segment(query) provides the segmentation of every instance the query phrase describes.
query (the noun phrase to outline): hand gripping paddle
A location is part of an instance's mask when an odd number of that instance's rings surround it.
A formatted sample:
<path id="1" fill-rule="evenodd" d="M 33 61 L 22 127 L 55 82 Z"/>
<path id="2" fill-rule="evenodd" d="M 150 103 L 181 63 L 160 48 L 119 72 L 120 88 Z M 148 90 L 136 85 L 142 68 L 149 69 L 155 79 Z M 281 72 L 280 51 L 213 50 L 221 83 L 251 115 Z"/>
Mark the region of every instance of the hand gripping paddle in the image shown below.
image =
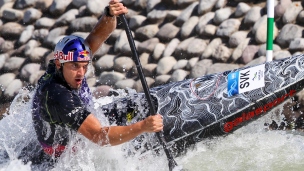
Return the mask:
<path id="1" fill-rule="evenodd" d="M 132 58 L 136 65 L 142 85 L 145 95 L 149 104 L 150 110 L 150 115 L 154 115 L 156 114 L 156 110 L 149 91 L 146 80 L 144 76 L 141 64 L 139 60 L 139 59 L 135 45 L 134 40 L 131 33 L 129 26 L 128 26 L 126 18 L 124 14 L 122 14 L 119 16 L 124 26 L 126 33 L 130 46 L 133 56 Z M 165 140 L 163 136 L 163 133 L 159 132 L 156 133 L 156 134 L 166 154 L 168 160 L 169 170 L 172 171 L 174 167 L 178 166 L 177 165 L 177 164 L 173 158 L 171 153 L 167 148 Z"/>

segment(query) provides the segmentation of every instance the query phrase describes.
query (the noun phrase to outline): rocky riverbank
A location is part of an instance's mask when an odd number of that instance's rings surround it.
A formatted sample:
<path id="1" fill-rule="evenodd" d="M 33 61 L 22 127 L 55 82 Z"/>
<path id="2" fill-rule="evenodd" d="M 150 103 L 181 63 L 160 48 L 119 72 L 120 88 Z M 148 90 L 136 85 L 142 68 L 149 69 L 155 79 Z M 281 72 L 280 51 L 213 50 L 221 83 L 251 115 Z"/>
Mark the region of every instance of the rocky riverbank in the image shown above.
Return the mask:
<path id="1" fill-rule="evenodd" d="M 123 0 L 122 2 L 130 9 L 127 15 L 129 25 L 133 32 L 137 48 L 147 81 L 150 87 L 170 82 L 238 68 L 243 66 L 265 62 L 266 48 L 266 32 L 267 24 L 266 5 L 265 1 L 242 1 L 236 0 L 232 1 L 222 0 Z M 0 87 L 0 105 L 10 102 L 22 87 L 35 85 L 39 77 L 44 73 L 49 59 L 53 58 L 53 47 L 62 36 L 72 34 L 86 37 L 101 16 L 108 1 L 96 0 L 0 0 Z M 89 86 L 106 96 L 110 87 L 117 89 L 131 88 L 141 91 L 141 84 L 134 63 L 131 58 L 131 51 L 123 26 L 119 23 L 116 30 L 94 56 L 92 68 L 87 74 Z M 280 0 L 275 2 L 274 53 L 274 59 L 279 59 L 304 52 L 303 28 L 304 20 L 303 1 Z"/>

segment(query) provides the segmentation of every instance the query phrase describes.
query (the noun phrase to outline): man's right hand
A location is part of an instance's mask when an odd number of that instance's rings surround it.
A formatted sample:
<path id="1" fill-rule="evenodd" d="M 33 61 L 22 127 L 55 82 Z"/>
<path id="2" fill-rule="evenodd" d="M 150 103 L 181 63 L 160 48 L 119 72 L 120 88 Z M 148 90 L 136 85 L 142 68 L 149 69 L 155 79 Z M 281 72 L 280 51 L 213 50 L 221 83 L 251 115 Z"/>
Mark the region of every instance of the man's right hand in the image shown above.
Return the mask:
<path id="1" fill-rule="evenodd" d="M 145 132 L 158 132 L 163 130 L 163 119 L 162 115 L 158 114 L 155 115 L 151 116 L 150 116 L 145 119 L 144 120 L 143 128 Z"/>

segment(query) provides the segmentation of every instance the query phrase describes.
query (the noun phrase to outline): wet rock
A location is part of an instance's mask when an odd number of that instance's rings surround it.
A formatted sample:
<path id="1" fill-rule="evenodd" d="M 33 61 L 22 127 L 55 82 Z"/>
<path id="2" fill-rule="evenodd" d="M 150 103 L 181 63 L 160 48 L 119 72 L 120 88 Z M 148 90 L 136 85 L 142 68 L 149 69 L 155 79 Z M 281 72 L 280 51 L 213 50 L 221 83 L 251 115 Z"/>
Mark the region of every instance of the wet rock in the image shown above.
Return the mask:
<path id="1" fill-rule="evenodd" d="M 169 57 L 164 57 L 158 62 L 156 71 L 157 73 L 157 75 L 162 75 L 167 74 L 171 71 L 173 67 L 176 63 L 177 62 L 175 58 L 171 56 L 167 56 Z"/>
<path id="2" fill-rule="evenodd" d="M 191 42 L 196 38 L 193 37 L 191 37 L 181 42 L 176 48 L 174 54 L 175 58 L 180 59 L 187 59 L 191 58 L 187 52 L 187 50 Z"/>
<path id="3" fill-rule="evenodd" d="M 6 74 L 2 74 L 0 77 L 0 84 L 4 90 L 5 89 L 6 89 L 12 81 L 16 78 L 16 74 L 12 73 L 4 73 Z"/>
<path id="4" fill-rule="evenodd" d="M 212 60 L 208 59 L 204 59 L 200 61 L 195 64 L 190 73 L 190 77 L 193 78 L 195 78 L 205 75 L 207 71 L 207 68 L 212 65 Z"/>
<path id="5" fill-rule="evenodd" d="M 150 64 L 147 64 L 142 67 L 144 75 L 149 77 L 153 77 L 154 76 L 156 72 L 157 64 L 152 64 L 154 63 Z"/>
<path id="6" fill-rule="evenodd" d="M 284 24 L 291 23 L 295 23 L 296 20 L 298 15 L 303 9 L 303 8 L 300 2 L 294 2 L 292 3 L 287 7 L 285 12 L 282 17 L 282 20 Z"/>
<path id="7" fill-rule="evenodd" d="M 0 55 L 0 71 L 2 69 L 5 64 L 5 61 L 9 58 L 9 54 L 5 53 L 1 54 Z"/>
<path id="8" fill-rule="evenodd" d="M 136 82 L 132 79 L 127 79 L 123 80 L 120 80 L 115 83 L 115 87 L 116 89 L 120 89 L 133 88 L 135 83 Z"/>
<path id="9" fill-rule="evenodd" d="M 12 41 L 6 41 L 2 43 L 1 43 L 0 47 L 0 51 L 3 53 L 9 52 L 10 51 L 14 49 L 14 42 Z"/>
<path id="10" fill-rule="evenodd" d="M 24 62 L 25 60 L 25 58 L 19 57 L 12 57 L 8 59 L 7 59 L 5 64 L 3 68 L 6 71 L 12 71 L 10 72 L 17 71 L 19 69 Z"/>
<path id="11" fill-rule="evenodd" d="M 162 85 L 168 83 L 171 77 L 171 75 L 160 75 L 156 77 L 155 80 L 155 85 Z"/>
<path id="12" fill-rule="evenodd" d="M 95 63 L 96 70 L 97 69 L 104 71 L 110 70 L 114 68 L 114 61 L 115 55 L 106 55 L 102 57 L 96 62 Z"/>
<path id="13" fill-rule="evenodd" d="M 20 76 L 21 76 L 22 79 L 29 81 L 30 76 L 40 70 L 41 65 L 39 64 L 33 63 L 29 63 L 31 64 L 26 64 L 26 65 L 22 67 Z"/>
<path id="14" fill-rule="evenodd" d="M 114 52 L 121 52 L 122 47 L 126 44 L 128 44 L 128 39 L 126 33 L 121 31 L 115 42 L 114 48 Z"/>
<path id="15" fill-rule="evenodd" d="M 87 3 L 87 8 L 90 13 L 95 15 L 96 16 L 101 16 L 101 15 L 103 12 L 104 8 L 108 5 L 108 1 L 104 1 L 92 0 L 88 0 Z"/>
<path id="16" fill-rule="evenodd" d="M 38 40 L 39 42 L 43 42 L 43 39 L 44 41 L 49 34 L 49 30 L 45 28 L 43 28 L 41 29 L 34 30 L 34 32 L 32 36 L 32 38 Z"/>
<path id="17" fill-rule="evenodd" d="M 218 45 L 220 46 L 216 47 L 216 50 L 215 48 L 212 54 L 212 57 L 218 61 L 227 62 L 228 58 L 229 59 L 231 55 L 231 50 L 225 46 L 223 45 Z"/>
<path id="18" fill-rule="evenodd" d="M 176 64 L 173 66 L 173 70 L 182 69 L 183 69 L 187 66 L 188 62 L 188 60 L 184 59 L 180 59 L 182 60 L 178 60 Z"/>
<path id="19" fill-rule="evenodd" d="M 130 70 L 135 65 L 132 59 L 129 57 L 121 56 L 123 57 L 119 57 L 115 59 L 114 60 L 114 70 L 120 72 L 126 72 Z"/>
<path id="20" fill-rule="evenodd" d="M 180 42 L 179 39 L 175 38 L 171 40 L 166 47 L 164 51 L 163 56 L 171 56 L 174 52 L 176 48 Z"/>
<path id="21" fill-rule="evenodd" d="M 24 14 L 23 21 L 26 25 L 27 24 L 34 22 L 38 19 L 41 18 L 42 14 L 42 12 L 37 9 L 33 8 L 30 8 L 26 10 Z"/>
<path id="22" fill-rule="evenodd" d="M 39 82 L 38 81 L 40 78 L 45 72 L 44 70 L 40 70 L 37 72 L 38 71 L 31 73 L 31 74 L 29 78 L 29 82 L 31 85 L 35 85 Z"/>
<path id="23" fill-rule="evenodd" d="M 115 85 L 116 82 L 125 78 L 125 75 L 121 73 L 117 72 L 104 72 L 100 75 L 98 83 L 100 84 L 112 86 Z"/>
<path id="24" fill-rule="evenodd" d="M 292 41 L 291 42 L 289 46 L 289 50 L 292 51 L 304 51 L 304 39 L 302 38 L 297 38 Z"/>
<path id="25" fill-rule="evenodd" d="M 180 28 L 177 27 L 170 23 L 166 23 L 168 24 L 163 25 L 158 32 L 156 36 L 157 37 L 162 41 L 164 42 L 168 42 L 174 38 L 175 38 L 178 33 L 180 29 Z"/>
<path id="26" fill-rule="evenodd" d="M 266 57 L 265 56 L 261 56 L 259 57 L 255 59 L 254 59 L 245 65 L 246 66 L 252 66 L 265 63 L 266 61 Z"/>
<path id="27" fill-rule="evenodd" d="M 194 9 L 197 9 L 194 7 L 198 6 L 198 2 L 195 2 L 190 5 L 184 10 L 182 12 L 177 18 L 174 24 L 177 26 L 181 26 L 187 21 L 188 21 L 191 16 L 191 13 L 192 15 Z"/>
<path id="28" fill-rule="evenodd" d="M 18 42 L 20 44 L 25 44 L 31 37 L 34 31 L 34 26 L 32 25 L 28 25 L 30 26 L 27 26 L 21 34 L 19 39 Z"/>
<path id="29" fill-rule="evenodd" d="M 264 31 L 267 30 L 267 15 L 265 15 L 259 19 L 254 25 L 253 30 L 252 28 L 252 33 L 255 34 L 255 39 L 258 44 L 266 43 L 267 39 L 267 32 Z M 274 41 L 278 34 L 278 30 L 276 26 L 277 25 L 274 25 L 273 30 L 273 39 Z"/>
<path id="30" fill-rule="evenodd" d="M 35 27 L 38 28 L 50 28 L 54 25 L 55 21 L 55 20 L 50 18 L 44 17 L 43 17 L 39 19 L 35 22 Z"/>
<path id="31" fill-rule="evenodd" d="M 206 74 L 219 73 L 226 71 L 227 71 L 239 68 L 240 66 L 237 64 L 232 64 L 220 63 L 216 63 L 212 65 L 207 67 L 207 69 Z"/>
<path id="32" fill-rule="evenodd" d="M 17 21 L 23 18 L 24 14 L 22 11 L 14 9 L 4 9 L 3 12 L 3 16 L 2 14 L 3 19 L 5 19 L 9 21 Z"/>
<path id="33" fill-rule="evenodd" d="M 217 28 L 217 27 L 211 24 L 207 24 L 204 28 L 201 33 L 202 36 L 209 37 L 215 36 Z"/>
<path id="34" fill-rule="evenodd" d="M 237 17 L 241 17 L 245 15 L 250 9 L 251 8 L 248 4 L 242 2 L 238 3 L 238 4 L 235 11 L 234 15 Z"/>
<path id="35" fill-rule="evenodd" d="M 198 10 L 198 14 L 201 15 L 211 11 L 215 4 L 216 4 L 217 0 L 199 0 Z"/>
<path id="36" fill-rule="evenodd" d="M 46 36 L 46 37 L 43 42 L 43 44 L 45 44 L 47 46 L 51 47 L 55 47 L 56 44 L 61 37 L 62 36 L 66 33 L 67 27 L 58 27 L 56 28 L 55 28 L 51 30 L 50 31 Z"/>
<path id="37" fill-rule="evenodd" d="M 66 11 L 67 6 L 73 1 L 71 0 L 63 0 L 65 1 L 59 0 L 53 0 L 53 2 L 50 7 L 49 10 L 49 12 L 55 16 L 58 16 L 64 13 L 64 11 Z"/>
<path id="38" fill-rule="evenodd" d="M 39 9 L 44 12 L 48 11 L 53 2 L 53 0 L 36 0 L 35 6 L 34 7 L 38 9 Z"/>
<path id="39" fill-rule="evenodd" d="M 213 19 L 215 15 L 215 13 L 213 12 L 208 12 L 208 13 L 202 16 L 201 17 L 198 22 L 197 26 L 196 27 L 196 32 L 201 35 L 202 35 L 204 28 L 207 24 L 211 24 Z"/>
<path id="40" fill-rule="evenodd" d="M 245 40 L 248 34 L 248 32 L 246 31 L 238 31 L 234 33 L 230 36 L 229 41 L 229 46 L 233 48 L 237 47 L 243 40 L 244 42 L 244 38 Z"/>
<path id="41" fill-rule="evenodd" d="M 231 59 L 234 61 L 236 61 L 240 59 L 242 55 L 245 48 L 246 48 L 250 41 L 250 38 L 246 38 L 244 41 L 240 42 L 240 44 L 236 47 L 232 53 Z"/>
<path id="42" fill-rule="evenodd" d="M 259 46 L 253 45 L 248 45 L 244 50 L 242 54 L 242 58 L 241 56 L 242 61 L 246 64 L 250 62 L 255 56 L 259 49 Z"/>
<path id="43" fill-rule="evenodd" d="M 157 38 L 152 38 L 143 42 L 138 45 L 138 49 L 139 53 L 144 53 L 142 52 L 151 53 L 154 51 L 155 47 L 159 42 L 159 39 Z"/>
<path id="44" fill-rule="evenodd" d="M 180 32 L 180 36 L 182 40 L 183 39 L 187 38 L 192 35 L 193 32 L 194 34 L 195 28 L 195 27 L 197 24 L 199 20 L 200 19 L 196 16 L 191 16 L 193 17 L 190 17 L 188 21 L 185 22 L 181 28 Z"/>
<path id="45" fill-rule="evenodd" d="M 0 31 L 1 35 L 3 38 L 12 39 L 19 38 L 19 37 L 23 31 L 24 30 L 23 26 L 17 23 L 13 22 L 8 22 L 6 23 L 2 26 Z"/>
<path id="46" fill-rule="evenodd" d="M 23 84 L 21 80 L 19 79 L 14 79 L 7 87 L 4 92 L 4 96 L 5 96 L 9 99 L 11 99 L 15 97 L 15 95 L 17 95 L 19 91 L 23 86 Z"/>
<path id="47" fill-rule="evenodd" d="M 32 62 L 36 62 L 39 63 L 43 62 L 44 57 L 48 55 L 49 52 L 50 54 L 50 50 L 46 48 L 42 47 L 35 47 L 31 52 L 29 56 L 29 58 L 30 58 Z"/>
<path id="48" fill-rule="evenodd" d="M 266 50 L 267 52 L 266 48 L 266 44 L 262 44 L 259 49 L 258 52 L 258 56 L 266 56 Z M 274 52 L 275 52 L 279 50 L 281 50 L 281 49 L 277 44 L 273 44 L 273 49 L 272 47 L 273 51 Z"/>
<path id="49" fill-rule="evenodd" d="M 158 60 L 160 59 L 166 47 L 166 45 L 162 43 L 157 43 L 155 46 L 152 57 L 153 57 L 153 59 L 157 61 Z M 169 57 L 171 55 L 170 53 Z"/>
<path id="50" fill-rule="evenodd" d="M 292 2 L 291 0 L 281 0 L 275 7 L 274 12 L 275 18 L 277 18 L 283 16 L 285 12 L 289 5 L 290 6 Z"/>
<path id="51" fill-rule="evenodd" d="M 192 57 L 189 61 L 188 59 L 188 62 L 186 66 L 186 69 L 190 71 L 196 64 L 199 60 L 199 57 L 195 57 L 193 59 Z"/>
<path id="52" fill-rule="evenodd" d="M 148 25 L 138 28 L 135 32 L 136 39 L 137 38 L 140 40 L 147 40 L 152 38 L 156 35 L 159 30 L 158 25 L 153 24 L 152 25 Z"/>
<path id="53" fill-rule="evenodd" d="M 190 57 L 189 58 L 193 57 L 197 57 L 201 55 L 204 51 L 207 46 L 207 44 L 204 40 L 196 38 L 192 40 L 191 40 L 187 49 L 187 50 L 186 54 Z"/>
<path id="54" fill-rule="evenodd" d="M 142 15 L 135 15 L 131 17 L 129 21 L 129 27 L 134 30 L 135 30 L 141 26 L 143 22 L 148 18 Z"/>
<path id="55" fill-rule="evenodd" d="M 229 37 L 235 32 L 239 29 L 240 24 L 241 24 L 239 20 L 235 19 L 229 19 L 227 20 L 226 20 L 222 23 L 221 24 L 218 28 L 216 34 L 217 36 L 227 38 Z"/>
<path id="56" fill-rule="evenodd" d="M 261 16 L 261 7 L 257 6 L 253 7 L 247 12 L 247 13 L 244 18 L 244 24 L 248 26 L 252 26 Z"/>
<path id="57" fill-rule="evenodd" d="M 69 29 L 74 30 L 81 32 L 90 32 L 96 24 L 98 20 L 96 19 L 98 18 L 92 17 L 81 17 L 83 18 L 78 18 L 72 21 L 70 26 Z"/>
<path id="58" fill-rule="evenodd" d="M 87 4 L 87 0 L 72 0 L 72 3 L 75 7 L 80 8 L 82 6 L 86 5 Z"/>
<path id="59" fill-rule="evenodd" d="M 154 9 L 147 14 L 147 21 L 152 24 L 155 23 L 161 23 L 165 18 L 167 14 L 167 11 L 163 8 L 157 8 L 159 9 Z"/>
<path id="60" fill-rule="evenodd" d="M 221 23 L 229 18 L 233 11 L 232 12 L 231 8 L 227 7 L 225 8 L 220 9 L 215 12 L 215 17 L 214 15 L 213 21 L 216 25 L 220 25 Z"/>
<path id="61" fill-rule="evenodd" d="M 189 72 L 181 69 L 177 69 L 179 70 L 175 70 L 172 75 L 170 79 L 170 81 L 174 82 L 178 81 L 182 81 L 183 80 L 188 76 Z"/>
<path id="62" fill-rule="evenodd" d="M 77 15 L 79 15 L 79 10 L 75 9 L 72 9 L 68 11 L 62 15 L 57 19 L 56 18 L 55 25 L 58 26 L 67 26 L 74 20 L 75 20 Z"/>
<path id="63" fill-rule="evenodd" d="M 292 24 L 286 24 L 281 30 L 279 34 L 276 39 L 277 44 L 282 47 L 284 48 L 289 46 L 290 42 L 296 38 L 301 38 L 302 36 L 303 28 L 300 27 L 296 25 Z"/>
<path id="64" fill-rule="evenodd" d="M 147 6 L 146 11 L 149 12 L 154 9 L 155 6 L 159 4 L 160 4 L 161 0 L 149 0 L 151 1 L 147 1 Z"/>
<path id="65" fill-rule="evenodd" d="M 97 99 L 101 97 L 107 96 L 111 90 L 112 88 L 110 86 L 104 85 L 100 85 L 102 86 L 96 86 L 94 91 L 93 92 L 93 96 Z"/>
<path id="66" fill-rule="evenodd" d="M 35 0 L 16 0 L 15 3 L 15 8 L 19 9 L 23 9 L 27 7 L 30 7 L 35 5 Z"/>
<path id="67" fill-rule="evenodd" d="M 291 56 L 291 53 L 288 51 L 284 50 L 280 50 L 273 53 L 273 59 L 276 60 L 277 60 L 289 57 Z"/>
<path id="68" fill-rule="evenodd" d="M 112 47 L 113 46 L 106 44 L 104 44 L 100 47 L 102 48 L 100 48 L 96 51 L 94 55 L 93 60 L 97 60 L 101 57 L 107 54 Z"/>
<path id="69" fill-rule="evenodd" d="M 213 53 L 217 46 L 218 47 L 221 43 L 222 45 L 222 40 L 220 38 L 216 38 L 212 40 L 207 46 L 201 56 L 201 59 L 205 59 L 211 57 Z"/>
<path id="70" fill-rule="evenodd" d="M 140 61 L 142 65 L 145 65 L 149 63 L 150 57 L 149 53 L 142 53 L 139 57 Z"/>

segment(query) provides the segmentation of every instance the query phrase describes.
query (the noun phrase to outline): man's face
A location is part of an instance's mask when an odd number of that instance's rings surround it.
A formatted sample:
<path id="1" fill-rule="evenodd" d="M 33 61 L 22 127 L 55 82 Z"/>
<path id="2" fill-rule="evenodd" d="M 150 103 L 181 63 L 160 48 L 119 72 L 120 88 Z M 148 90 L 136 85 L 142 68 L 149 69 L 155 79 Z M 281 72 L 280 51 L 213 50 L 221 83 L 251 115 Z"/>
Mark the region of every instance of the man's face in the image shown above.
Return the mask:
<path id="1" fill-rule="evenodd" d="M 89 64 L 88 60 L 83 62 L 68 62 L 64 63 L 63 68 L 63 74 L 64 78 L 68 84 L 71 88 L 76 89 L 80 88 L 82 81 L 83 80 Z"/>

